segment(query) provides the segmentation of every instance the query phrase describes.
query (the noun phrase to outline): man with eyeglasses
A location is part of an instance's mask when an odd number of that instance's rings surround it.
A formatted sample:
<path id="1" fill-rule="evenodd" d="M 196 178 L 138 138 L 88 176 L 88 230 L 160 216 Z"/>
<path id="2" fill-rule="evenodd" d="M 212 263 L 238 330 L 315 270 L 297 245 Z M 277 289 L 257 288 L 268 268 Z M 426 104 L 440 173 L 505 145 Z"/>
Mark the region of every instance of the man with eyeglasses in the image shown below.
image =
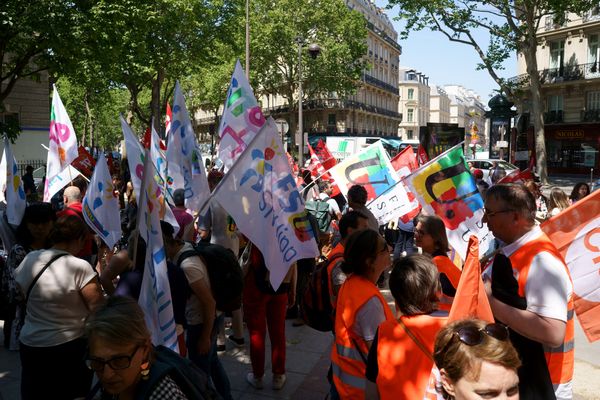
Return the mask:
<path id="1" fill-rule="evenodd" d="M 496 319 L 509 326 L 514 333 L 511 337 L 525 365 L 519 371 L 522 391 L 539 394 L 545 382 L 551 393 L 552 388 L 557 399 L 572 399 L 572 381 L 574 357 L 573 289 L 568 270 L 558 250 L 535 223 L 536 202 L 533 196 L 524 186 L 499 184 L 489 188 L 485 200 L 485 214 L 483 220 L 499 242 L 501 246 L 492 263 L 484 272 L 484 279 L 491 307 Z M 549 375 L 538 366 L 544 364 L 544 357 Z M 543 354 L 537 350 L 540 346 L 535 344 L 541 344 Z"/>

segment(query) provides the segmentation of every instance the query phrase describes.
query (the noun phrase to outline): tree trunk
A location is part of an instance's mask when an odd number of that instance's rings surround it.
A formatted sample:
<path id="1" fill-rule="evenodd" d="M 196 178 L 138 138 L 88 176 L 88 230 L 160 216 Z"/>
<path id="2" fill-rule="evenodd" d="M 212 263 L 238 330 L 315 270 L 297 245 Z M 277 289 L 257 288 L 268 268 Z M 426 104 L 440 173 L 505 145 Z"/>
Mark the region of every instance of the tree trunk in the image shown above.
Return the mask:
<path id="1" fill-rule="evenodd" d="M 152 89 L 151 110 L 153 119 L 152 123 L 156 132 L 160 132 L 161 118 L 161 100 L 160 93 L 163 81 L 164 81 L 164 68 L 159 68 L 157 72 L 156 79 L 152 83 Z"/>

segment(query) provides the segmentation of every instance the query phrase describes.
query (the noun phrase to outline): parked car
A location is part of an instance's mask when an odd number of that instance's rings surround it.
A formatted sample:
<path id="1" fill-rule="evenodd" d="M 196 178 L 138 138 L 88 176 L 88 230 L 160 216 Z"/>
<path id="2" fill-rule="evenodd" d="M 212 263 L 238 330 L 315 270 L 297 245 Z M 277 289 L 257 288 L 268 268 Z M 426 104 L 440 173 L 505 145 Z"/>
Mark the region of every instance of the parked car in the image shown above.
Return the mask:
<path id="1" fill-rule="evenodd" d="M 480 169 L 483 173 L 483 179 L 491 185 L 490 171 L 493 167 L 493 163 L 497 162 L 500 167 L 504 169 L 507 175 L 519 168 L 503 160 L 499 159 L 476 159 L 472 160 L 466 160 L 472 164 L 475 169 Z"/>

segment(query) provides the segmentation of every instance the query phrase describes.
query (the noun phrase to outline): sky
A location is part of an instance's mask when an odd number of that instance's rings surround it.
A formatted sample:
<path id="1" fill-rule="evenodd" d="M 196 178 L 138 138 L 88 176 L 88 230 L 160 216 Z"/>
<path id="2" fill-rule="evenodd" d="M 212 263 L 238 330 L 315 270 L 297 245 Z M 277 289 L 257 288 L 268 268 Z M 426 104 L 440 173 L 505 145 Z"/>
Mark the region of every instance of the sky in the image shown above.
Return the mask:
<path id="1" fill-rule="evenodd" d="M 486 70 L 475 70 L 480 59 L 473 48 L 463 44 L 450 42 L 442 33 L 426 30 L 416 32 L 411 32 L 407 40 L 398 40 L 403 49 L 400 58 L 400 65 L 404 67 L 411 67 L 429 76 L 429 86 L 436 85 L 440 86 L 452 84 L 458 84 L 473 90 L 479 94 L 485 106 L 491 97 L 496 94 L 497 85 Z M 507 78 L 517 75 L 516 54 L 505 62 L 505 70 L 498 72 L 501 77 Z M 394 9 L 385 11 L 398 33 L 403 29 L 402 22 L 393 20 L 398 15 L 396 6 Z M 375 0 L 376 5 L 383 8 L 387 5 L 387 0 Z M 476 35 L 485 40 L 487 36 L 484 30 Z"/>

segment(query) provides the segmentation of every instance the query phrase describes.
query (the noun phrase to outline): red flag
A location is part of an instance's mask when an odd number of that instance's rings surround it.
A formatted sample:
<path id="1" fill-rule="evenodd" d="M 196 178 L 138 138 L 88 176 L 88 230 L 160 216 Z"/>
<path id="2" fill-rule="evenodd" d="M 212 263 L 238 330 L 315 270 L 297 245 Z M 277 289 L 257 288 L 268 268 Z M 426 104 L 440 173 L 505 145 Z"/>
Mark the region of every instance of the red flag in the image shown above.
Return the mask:
<path id="1" fill-rule="evenodd" d="M 288 163 L 294 175 L 297 175 L 299 171 L 298 165 L 297 164 L 293 158 L 289 153 L 290 152 L 286 152 L 286 156 L 288 161 Z"/>
<path id="2" fill-rule="evenodd" d="M 332 192 L 331 196 L 334 197 L 341 193 L 341 192 L 338 186 L 334 181 L 330 174 L 326 172 L 326 171 L 338 162 L 331 156 L 325 144 L 322 140 L 319 140 L 316 149 L 320 146 L 321 152 L 320 154 L 325 156 L 326 158 L 329 153 L 329 159 L 327 159 L 328 163 L 332 166 L 326 169 L 322 162 L 322 158 L 319 157 L 319 153 L 309 145 L 308 144 L 310 155 L 311 153 L 310 163 L 308 167 L 310 171 L 312 176 L 316 178 L 320 176 L 320 179 L 331 182 L 332 184 Z"/>
<path id="3" fill-rule="evenodd" d="M 317 144 L 314 149 L 316 154 L 325 170 L 329 170 L 330 169 L 337 164 L 337 160 L 333 156 L 328 149 L 326 143 L 320 138 Z"/>
<path id="4" fill-rule="evenodd" d="M 407 167 L 409 173 L 413 171 L 418 168 L 418 163 L 412 146 L 408 146 L 397 154 L 391 161 L 393 168 L 403 176 L 409 175 L 406 173 L 402 173 L 401 170 Z"/>
<path id="5" fill-rule="evenodd" d="M 417 156 L 419 163 L 419 165 L 423 165 L 429 161 L 429 158 L 425 150 L 422 146 L 423 145 L 419 144 L 417 152 Z"/>
<path id="6" fill-rule="evenodd" d="M 166 136 L 167 138 L 171 128 L 172 115 L 172 111 L 170 106 L 167 102 L 166 107 L 165 127 L 165 138 Z"/>
<path id="7" fill-rule="evenodd" d="M 481 272 L 479 260 L 479 249 L 478 238 L 473 234 L 469 240 L 467 255 L 456 292 L 449 315 L 449 321 L 452 321 L 469 318 L 477 318 L 492 323 L 494 322 L 494 318 L 485 290 L 481 276 Z"/>
<path id="8" fill-rule="evenodd" d="M 498 184 L 503 183 L 524 183 L 530 180 L 534 180 L 534 176 L 528 168 L 522 171 L 518 170 L 513 171 L 507 175 L 497 182 Z"/>
<path id="9" fill-rule="evenodd" d="M 151 138 L 151 130 L 149 126 L 145 131 L 142 143 L 142 144 L 146 150 L 150 148 Z"/>
<path id="10" fill-rule="evenodd" d="M 543 223 L 541 227 L 560 252 L 568 266 L 573 285 L 573 291 L 574 307 L 579 321 L 587 337 L 590 342 L 600 339 L 600 191 L 596 191 L 584 198 L 549 220 Z"/>
<path id="11" fill-rule="evenodd" d="M 79 171 L 89 179 L 92 175 L 94 167 L 96 163 L 93 157 L 83 146 L 78 146 L 78 157 L 72 162 L 72 166 Z"/>

